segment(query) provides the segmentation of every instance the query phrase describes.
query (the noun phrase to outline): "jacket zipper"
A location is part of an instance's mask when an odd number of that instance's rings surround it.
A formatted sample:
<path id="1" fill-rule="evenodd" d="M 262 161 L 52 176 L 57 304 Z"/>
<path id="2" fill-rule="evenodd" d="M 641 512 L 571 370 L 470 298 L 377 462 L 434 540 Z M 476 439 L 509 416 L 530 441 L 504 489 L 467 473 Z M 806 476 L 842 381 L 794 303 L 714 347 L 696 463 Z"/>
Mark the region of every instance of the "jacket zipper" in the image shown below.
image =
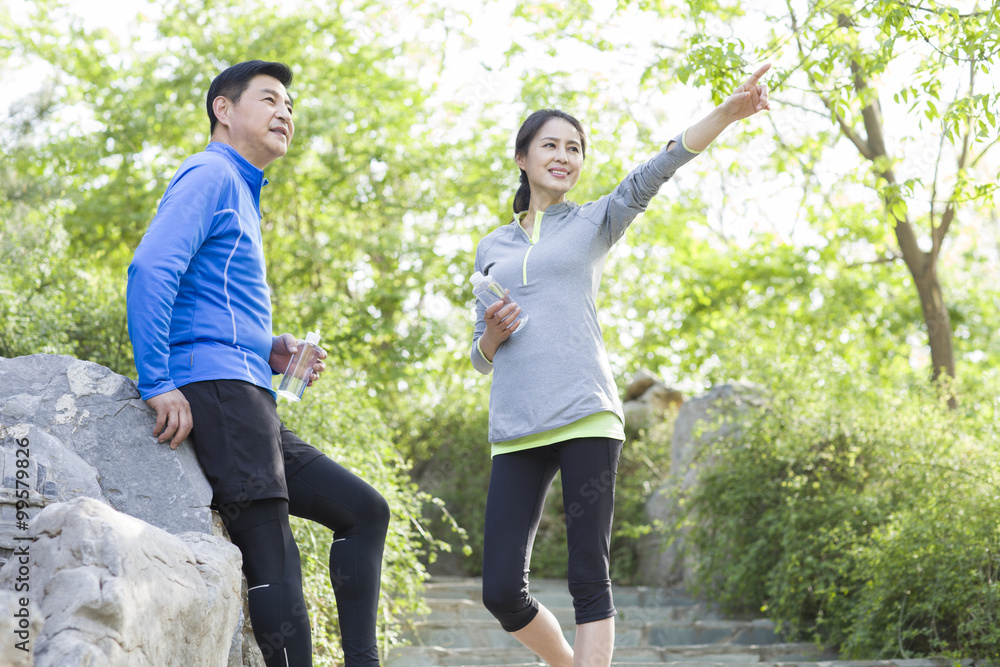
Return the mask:
<path id="1" fill-rule="evenodd" d="M 536 214 L 531 237 L 529 239 L 529 247 L 524 256 L 522 271 L 522 275 L 523 285 L 527 285 L 528 281 L 527 272 L 527 265 L 528 257 L 533 247 L 538 241 L 540 237 L 541 223 L 545 212 L 539 210 Z M 518 225 L 527 237 L 527 234 L 521 226 L 519 220 Z"/>

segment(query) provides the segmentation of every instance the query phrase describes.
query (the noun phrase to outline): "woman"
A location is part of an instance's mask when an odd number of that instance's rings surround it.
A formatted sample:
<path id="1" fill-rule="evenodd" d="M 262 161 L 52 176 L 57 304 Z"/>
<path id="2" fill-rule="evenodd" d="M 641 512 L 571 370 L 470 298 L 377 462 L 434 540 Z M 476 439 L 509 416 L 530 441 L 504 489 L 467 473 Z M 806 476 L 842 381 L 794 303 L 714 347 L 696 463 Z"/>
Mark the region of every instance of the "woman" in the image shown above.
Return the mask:
<path id="1" fill-rule="evenodd" d="M 521 185 L 514 199 L 515 220 L 487 235 L 478 245 L 474 269 L 495 278 L 510 292 L 512 303 L 479 304 L 471 355 L 473 366 L 483 374 L 493 373 L 489 432 L 493 457 L 484 528 L 483 601 L 502 627 L 553 667 L 610 665 L 614 639 L 614 609 L 609 576 L 609 549 L 617 465 L 624 438 L 622 410 L 605 351 L 595 306 L 602 270 L 610 248 L 673 173 L 711 143 L 730 124 L 769 108 L 766 86 L 757 83 L 770 66 L 765 64 L 713 111 L 674 140 L 647 163 L 634 170 L 611 194 L 581 207 L 565 199 L 583 168 L 586 146 L 584 131 L 578 120 L 556 109 L 534 112 L 523 124 L 516 139 L 515 160 L 521 172 Z M 554 616 L 528 593 L 528 573 L 532 546 L 546 494 L 558 470 L 562 475 L 569 555 L 568 574 L 577 627 L 574 647 L 569 646 Z M 522 307 L 531 318 L 515 336 Z"/>

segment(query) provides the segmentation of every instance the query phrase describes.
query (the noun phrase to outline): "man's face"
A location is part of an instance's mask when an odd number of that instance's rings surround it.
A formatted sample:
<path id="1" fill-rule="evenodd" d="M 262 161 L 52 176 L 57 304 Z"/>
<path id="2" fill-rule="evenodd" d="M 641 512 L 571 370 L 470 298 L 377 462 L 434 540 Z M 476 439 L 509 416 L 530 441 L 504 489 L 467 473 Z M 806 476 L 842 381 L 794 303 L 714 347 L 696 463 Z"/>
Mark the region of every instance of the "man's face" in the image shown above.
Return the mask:
<path id="1" fill-rule="evenodd" d="M 272 76 L 262 74 L 254 77 L 236 105 L 226 98 L 222 98 L 223 109 L 216 108 L 217 121 L 226 127 L 228 143 L 250 162 L 261 169 L 285 154 L 290 146 L 294 131 L 291 100 L 284 86 Z"/>

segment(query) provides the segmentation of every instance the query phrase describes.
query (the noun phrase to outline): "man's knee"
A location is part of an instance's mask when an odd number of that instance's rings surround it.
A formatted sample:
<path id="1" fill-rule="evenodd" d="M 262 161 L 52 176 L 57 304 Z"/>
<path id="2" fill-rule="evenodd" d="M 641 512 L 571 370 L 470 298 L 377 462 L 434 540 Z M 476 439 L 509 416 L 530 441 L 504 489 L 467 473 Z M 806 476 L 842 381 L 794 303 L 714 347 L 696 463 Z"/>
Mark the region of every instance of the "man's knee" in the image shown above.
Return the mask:
<path id="1" fill-rule="evenodd" d="M 367 508 L 368 520 L 374 524 L 383 528 L 387 528 L 390 520 L 391 514 L 389 505 L 385 498 L 377 492 L 374 492 L 372 500 Z"/>

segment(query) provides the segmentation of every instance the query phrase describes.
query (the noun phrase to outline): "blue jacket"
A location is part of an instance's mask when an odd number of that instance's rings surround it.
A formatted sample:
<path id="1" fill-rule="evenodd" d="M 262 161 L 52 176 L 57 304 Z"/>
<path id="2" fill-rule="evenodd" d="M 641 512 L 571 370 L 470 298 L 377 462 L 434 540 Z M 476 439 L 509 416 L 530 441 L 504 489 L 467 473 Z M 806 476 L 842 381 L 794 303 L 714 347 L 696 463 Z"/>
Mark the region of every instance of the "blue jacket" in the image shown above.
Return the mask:
<path id="1" fill-rule="evenodd" d="M 144 400 L 195 381 L 227 379 L 246 381 L 270 390 L 272 373 L 268 363 L 273 335 L 270 299 L 261 234 L 260 190 L 267 182 L 262 172 L 227 144 L 212 141 L 205 150 L 186 159 L 168 186 L 158 209 L 128 268 L 127 302 L 128 326 L 139 377 L 138 388 Z"/>

